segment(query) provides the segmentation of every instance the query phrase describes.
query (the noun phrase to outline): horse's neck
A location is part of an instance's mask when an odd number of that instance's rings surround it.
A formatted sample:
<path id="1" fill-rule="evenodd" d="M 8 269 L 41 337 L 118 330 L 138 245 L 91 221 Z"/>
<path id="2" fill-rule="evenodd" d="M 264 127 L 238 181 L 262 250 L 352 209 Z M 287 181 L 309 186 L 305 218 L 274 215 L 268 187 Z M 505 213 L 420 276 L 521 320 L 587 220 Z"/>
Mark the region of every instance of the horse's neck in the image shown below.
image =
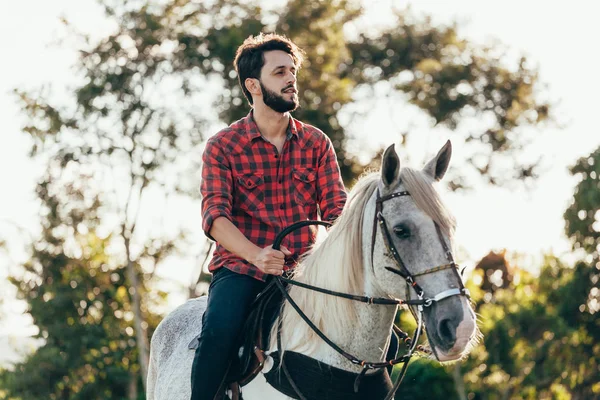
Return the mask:
<path id="1" fill-rule="evenodd" d="M 355 331 L 349 332 L 345 348 L 347 352 L 365 361 L 384 361 L 387 351 L 393 323 L 397 310 L 396 306 L 371 305 L 363 303 L 356 303 L 360 324 Z M 363 265 L 365 289 L 364 295 L 372 297 L 380 297 L 385 296 L 374 277 L 371 259 L 373 223 L 375 216 L 375 196 L 371 197 L 365 208 L 362 231 L 363 255 Z M 350 365 L 355 370 L 361 370 L 358 366 Z"/>
<path id="2" fill-rule="evenodd" d="M 339 346 L 348 353 L 362 360 L 373 362 L 384 361 L 388 349 L 393 319 L 394 319 L 396 307 L 390 306 L 377 306 L 361 303 L 357 307 L 359 319 L 359 323 L 354 330 L 348 332 L 340 340 Z M 350 371 L 359 372 L 362 368 L 351 363 L 336 352 L 329 351 L 331 349 L 328 345 L 324 353 L 328 351 L 336 367 Z"/>
<path id="3" fill-rule="evenodd" d="M 352 329 L 338 330 L 335 337 L 328 335 L 326 326 L 324 332 L 333 342 L 346 352 L 362 360 L 374 362 L 384 360 L 387 350 L 393 322 L 397 308 L 393 306 L 370 305 L 353 301 L 358 317 L 358 324 Z M 321 339 L 313 350 L 308 351 L 302 346 L 303 338 L 292 334 L 290 341 L 290 349 L 299 351 L 328 364 L 338 368 L 354 372 L 360 372 L 362 367 L 353 364 L 341 355 Z M 374 278 L 370 259 L 371 253 L 371 234 L 373 226 L 374 210 L 374 204 L 369 204 L 365 211 L 362 234 L 365 293 L 356 293 L 364 295 L 378 297 L 383 295 Z M 323 304 L 327 304 L 327 296 L 315 293 L 315 296 L 323 296 Z M 284 307 L 292 307 L 285 303 Z"/>

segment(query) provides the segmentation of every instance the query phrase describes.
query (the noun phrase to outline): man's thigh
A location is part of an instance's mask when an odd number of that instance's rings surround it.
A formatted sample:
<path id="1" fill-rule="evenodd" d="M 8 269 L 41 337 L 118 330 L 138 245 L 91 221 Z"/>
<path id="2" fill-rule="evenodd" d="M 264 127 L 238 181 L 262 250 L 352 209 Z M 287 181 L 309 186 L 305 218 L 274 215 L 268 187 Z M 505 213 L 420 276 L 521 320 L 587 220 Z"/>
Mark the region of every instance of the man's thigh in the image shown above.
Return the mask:
<path id="1" fill-rule="evenodd" d="M 225 324 L 231 328 L 242 325 L 253 301 L 260 291 L 265 287 L 265 283 L 249 276 L 236 273 L 229 270 L 223 267 L 215 273 L 209 289 L 207 309 L 203 319 L 204 323 L 220 325 Z"/>

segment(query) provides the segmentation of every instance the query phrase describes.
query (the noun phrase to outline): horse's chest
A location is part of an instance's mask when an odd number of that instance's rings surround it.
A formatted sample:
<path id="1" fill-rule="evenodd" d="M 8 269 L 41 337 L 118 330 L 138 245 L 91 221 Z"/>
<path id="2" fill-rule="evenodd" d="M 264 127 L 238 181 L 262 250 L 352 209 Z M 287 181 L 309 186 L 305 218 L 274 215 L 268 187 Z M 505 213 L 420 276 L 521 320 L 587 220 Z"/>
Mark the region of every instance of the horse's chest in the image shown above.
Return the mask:
<path id="1" fill-rule="evenodd" d="M 299 398 L 293 387 L 293 383 L 297 386 L 303 397 L 309 400 L 371 400 L 384 399 L 393 386 L 386 369 L 365 376 L 361 379 L 358 392 L 354 392 L 354 385 L 358 375 L 353 373 L 336 368 L 320 362 L 314 359 L 295 352 L 286 352 L 284 356 L 284 363 L 294 383 L 288 380 L 286 374 L 278 368 L 279 362 L 278 353 L 272 354 L 275 362 L 275 367 L 265 375 L 267 382 L 280 392 L 293 398 Z"/>

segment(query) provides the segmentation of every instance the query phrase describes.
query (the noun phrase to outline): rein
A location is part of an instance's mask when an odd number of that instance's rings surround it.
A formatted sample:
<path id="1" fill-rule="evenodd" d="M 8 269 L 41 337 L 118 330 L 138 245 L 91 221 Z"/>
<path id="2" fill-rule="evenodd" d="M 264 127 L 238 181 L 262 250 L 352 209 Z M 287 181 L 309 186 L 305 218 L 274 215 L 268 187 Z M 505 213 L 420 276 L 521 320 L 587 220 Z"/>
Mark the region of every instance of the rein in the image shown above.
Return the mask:
<path id="1" fill-rule="evenodd" d="M 384 268 L 400 276 L 406 280 L 408 300 L 354 295 L 326 289 L 295 281 L 285 277 L 274 276 L 275 283 L 285 298 L 299 315 L 319 337 L 338 353 L 352 363 L 363 367 L 354 384 L 354 389 L 356 393 L 361 380 L 368 370 L 389 367 L 403 362 L 402 369 L 394 385 L 385 400 L 391 400 L 398 389 L 405 375 L 410 360 L 414 353 L 415 349 L 423 350 L 422 346 L 417 346 L 423 327 L 423 316 L 424 308 L 449 297 L 459 295 L 470 297 L 469 292 L 464 286 L 451 252 L 443 237 L 439 226 L 435 224 L 437 234 L 448 260 L 447 264 L 440 265 L 416 274 L 411 274 L 405 265 L 393 242 L 383 214 L 383 203 L 388 200 L 399 197 L 410 196 L 408 191 L 397 192 L 381 197 L 377 188 L 376 208 L 373 229 L 371 248 L 371 265 L 373 266 L 374 250 L 378 223 L 388 252 L 393 258 L 398 268 L 386 267 Z M 372 362 L 360 359 L 346 352 L 326 336 L 306 315 L 291 297 L 282 282 L 325 294 L 374 305 L 401 305 L 416 306 L 417 312 L 409 308 L 418 323 L 412 339 L 405 333 L 394 326 L 395 330 L 409 347 L 407 353 L 393 360 L 382 362 Z M 460 288 L 446 290 L 432 297 L 425 297 L 424 291 L 413 278 L 447 269 L 452 269 L 458 278 Z M 283 238 L 296 229 L 311 225 L 331 226 L 330 222 L 308 220 L 292 224 L 279 233 L 275 239 L 272 248 L 276 250 L 280 249 Z M 301 400 L 306 400 L 293 381 L 283 362 L 282 367 L 287 378 Z M 277 338 L 278 348 L 281 352 L 281 314 L 278 323 Z M 410 287 L 415 290 L 418 299 L 410 299 Z"/>

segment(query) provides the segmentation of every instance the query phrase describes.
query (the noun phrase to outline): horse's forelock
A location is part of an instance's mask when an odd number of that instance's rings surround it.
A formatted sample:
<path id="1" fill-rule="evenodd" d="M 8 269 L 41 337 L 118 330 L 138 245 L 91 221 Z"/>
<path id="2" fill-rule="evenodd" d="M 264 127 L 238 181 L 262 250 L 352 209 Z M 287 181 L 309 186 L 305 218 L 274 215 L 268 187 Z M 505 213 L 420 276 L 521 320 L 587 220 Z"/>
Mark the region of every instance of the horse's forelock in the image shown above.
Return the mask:
<path id="1" fill-rule="evenodd" d="M 433 186 L 433 180 L 423 172 L 409 168 L 403 168 L 401 171 L 401 181 L 406 189 L 410 194 L 415 204 L 437 224 L 445 235 L 449 238 L 453 238 L 456 227 L 456 221 L 454 217 L 443 203 L 440 196 Z"/>

